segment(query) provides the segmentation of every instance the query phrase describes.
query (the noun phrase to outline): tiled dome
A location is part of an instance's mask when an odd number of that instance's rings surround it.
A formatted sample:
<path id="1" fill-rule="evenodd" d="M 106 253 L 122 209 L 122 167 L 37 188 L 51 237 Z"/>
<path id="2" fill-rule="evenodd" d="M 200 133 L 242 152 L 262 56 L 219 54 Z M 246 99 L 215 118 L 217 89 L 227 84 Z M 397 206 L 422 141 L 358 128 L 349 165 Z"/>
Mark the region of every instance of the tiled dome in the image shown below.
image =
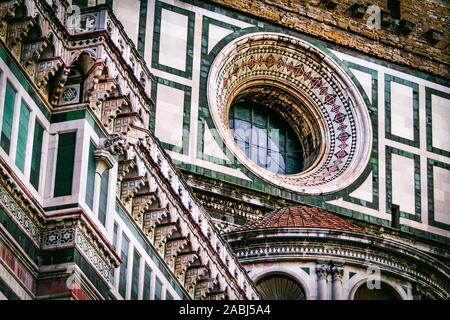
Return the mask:
<path id="1" fill-rule="evenodd" d="M 298 205 L 300 206 L 276 209 L 259 220 L 254 221 L 238 229 L 237 231 L 274 228 L 287 228 L 291 227 L 298 228 L 310 228 L 333 229 L 356 232 L 362 232 L 363 229 L 332 213 L 322 209 L 303 205 Z"/>

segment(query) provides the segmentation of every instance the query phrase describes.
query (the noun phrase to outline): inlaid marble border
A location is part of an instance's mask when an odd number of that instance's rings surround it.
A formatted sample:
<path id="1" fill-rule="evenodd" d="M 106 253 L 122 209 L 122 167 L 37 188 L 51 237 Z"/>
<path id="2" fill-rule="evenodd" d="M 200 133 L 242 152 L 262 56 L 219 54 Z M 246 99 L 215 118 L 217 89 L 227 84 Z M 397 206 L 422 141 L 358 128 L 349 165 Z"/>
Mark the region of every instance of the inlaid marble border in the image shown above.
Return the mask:
<path id="1" fill-rule="evenodd" d="M 153 37 L 152 68 L 156 68 L 156 69 L 190 79 L 192 78 L 193 53 L 194 37 L 195 16 L 194 12 L 165 3 L 166 2 L 156 1 L 155 6 Z M 168 10 L 188 17 L 187 36 L 187 45 L 185 57 L 186 66 L 185 70 L 181 70 L 168 66 L 159 63 L 159 59 L 160 51 L 159 53 L 161 34 L 161 25 L 162 9 Z"/>

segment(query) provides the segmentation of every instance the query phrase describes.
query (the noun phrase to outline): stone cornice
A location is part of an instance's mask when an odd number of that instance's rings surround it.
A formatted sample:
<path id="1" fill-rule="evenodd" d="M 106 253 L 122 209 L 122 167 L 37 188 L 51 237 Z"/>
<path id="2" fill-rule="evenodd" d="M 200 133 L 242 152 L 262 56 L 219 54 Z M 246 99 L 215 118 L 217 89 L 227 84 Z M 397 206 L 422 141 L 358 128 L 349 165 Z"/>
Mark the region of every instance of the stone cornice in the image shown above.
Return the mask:
<path id="1" fill-rule="evenodd" d="M 324 241 L 332 241 L 344 243 L 352 243 L 357 246 L 361 246 L 378 250 L 397 252 L 410 257 L 420 257 L 425 261 L 433 261 L 433 264 L 444 270 L 450 275 L 450 268 L 441 260 L 450 261 L 450 251 L 443 249 L 442 254 L 437 254 L 434 246 L 428 246 L 428 248 L 418 249 L 410 243 L 401 238 L 397 239 L 388 238 L 367 233 L 360 233 L 328 229 L 310 228 L 294 228 L 279 228 L 230 232 L 224 236 L 233 247 L 242 243 L 251 244 L 264 243 L 267 241 L 296 242 L 300 240 L 311 241 L 318 238 Z"/>
<path id="2" fill-rule="evenodd" d="M 289 261 L 323 259 L 335 259 L 344 263 L 365 266 L 369 264 L 379 266 L 386 272 L 430 285 L 437 289 L 443 297 L 450 292 L 450 268 L 440 259 L 404 243 L 371 235 L 325 229 L 287 228 L 282 230 L 278 229 L 248 232 L 233 232 L 226 236 L 241 262 L 244 264 L 256 261 L 278 261 L 285 260 Z"/>

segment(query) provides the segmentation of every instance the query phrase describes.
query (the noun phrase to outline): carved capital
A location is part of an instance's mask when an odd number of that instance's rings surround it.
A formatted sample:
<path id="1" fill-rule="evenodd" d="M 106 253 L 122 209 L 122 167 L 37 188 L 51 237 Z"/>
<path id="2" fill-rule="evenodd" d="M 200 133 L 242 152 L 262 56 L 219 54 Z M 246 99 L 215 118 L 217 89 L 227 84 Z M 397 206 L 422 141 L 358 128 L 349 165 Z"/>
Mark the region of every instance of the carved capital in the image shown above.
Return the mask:
<path id="1" fill-rule="evenodd" d="M 106 151 L 101 149 L 98 149 L 94 151 L 94 158 L 96 165 L 96 173 L 100 175 L 102 175 L 105 170 L 107 170 L 111 169 L 114 165 L 115 161 L 114 159 L 110 153 Z"/>
<path id="2" fill-rule="evenodd" d="M 342 281 L 343 276 L 344 272 L 344 268 L 341 266 L 332 266 L 330 272 L 331 270 L 332 280 L 335 281 Z"/>
<path id="3" fill-rule="evenodd" d="M 327 278 L 327 277 L 330 272 L 330 267 L 328 264 L 324 263 L 319 263 L 316 267 L 316 273 L 319 280 L 323 280 Z"/>
<path id="4" fill-rule="evenodd" d="M 56 77 L 55 82 L 55 88 L 54 88 L 52 97 L 50 101 L 52 105 L 57 105 L 59 102 L 60 96 L 64 89 L 65 84 L 70 73 L 70 68 L 63 66 L 62 70 L 59 73 Z"/>
<path id="5" fill-rule="evenodd" d="M 48 82 L 50 78 L 54 76 L 63 65 L 63 60 L 59 57 L 55 57 L 53 58 L 47 59 L 39 62 L 37 65 L 36 77 L 36 81 L 37 85 L 40 89 L 47 85 Z"/>

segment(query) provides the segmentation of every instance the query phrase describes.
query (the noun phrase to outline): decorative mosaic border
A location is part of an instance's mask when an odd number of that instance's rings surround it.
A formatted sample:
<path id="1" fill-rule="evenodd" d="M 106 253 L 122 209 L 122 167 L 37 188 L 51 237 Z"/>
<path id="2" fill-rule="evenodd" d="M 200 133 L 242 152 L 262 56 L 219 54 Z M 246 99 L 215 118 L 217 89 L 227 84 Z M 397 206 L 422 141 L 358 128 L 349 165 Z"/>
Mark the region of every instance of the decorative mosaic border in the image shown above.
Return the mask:
<path id="1" fill-rule="evenodd" d="M 372 139 L 363 144 L 361 137 L 372 137 L 370 116 L 366 103 L 367 97 L 363 97 L 351 78 L 352 74 L 343 70 L 346 66 L 341 61 L 340 66 L 331 59 L 324 59 L 326 53 L 301 39 L 270 32 L 258 32 L 240 37 L 227 44 L 213 60 L 208 77 L 207 95 L 210 111 L 219 134 L 241 163 L 267 183 L 304 194 L 315 195 L 331 194 L 348 187 L 360 176 L 369 163 Z M 236 144 L 226 125 L 228 121 L 228 108 L 234 93 L 250 81 L 257 83 L 272 83 L 295 95 L 298 89 L 301 96 L 305 96 L 312 106 L 324 127 L 319 130 L 327 133 L 330 139 L 319 163 L 301 174 L 281 175 L 269 172 L 252 162 Z M 320 57 L 312 59 L 316 55 Z M 247 43 L 251 43 L 250 48 Z"/>
<path id="2" fill-rule="evenodd" d="M 386 114 L 385 121 L 385 134 L 386 138 L 395 141 L 419 148 L 420 147 L 419 134 L 419 84 L 397 77 L 388 74 L 384 74 L 385 80 L 385 110 Z M 391 132 L 391 90 L 391 82 L 396 82 L 396 83 L 411 87 L 413 90 L 413 129 L 414 139 L 412 140 L 402 137 L 395 135 Z"/>
<path id="3" fill-rule="evenodd" d="M 82 233 L 80 233 L 78 229 L 74 227 L 54 230 L 42 231 L 39 228 L 12 198 L 3 186 L 0 186 L 0 202 L 3 208 L 13 216 L 13 221 L 20 226 L 23 231 L 42 249 L 46 249 L 58 247 L 63 247 L 74 244 L 75 242 L 86 257 L 93 265 L 102 276 L 109 280 L 113 269 L 98 253 L 96 249 L 87 241 Z"/>
<path id="4" fill-rule="evenodd" d="M 79 229 L 80 228 L 75 228 L 75 242 L 77 246 L 86 258 L 94 267 L 108 282 L 112 282 L 113 272 L 114 268 L 107 262 L 101 257 L 96 249 Z"/>
<path id="5" fill-rule="evenodd" d="M 80 230 L 79 225 L 65 228 L 45 231 L 41 235 L 41 249 L 58 249 L 72 246 L 76 246 L 80 252 L 86 259 L 97 271 L 100 274 L 109 282 L 112 280 L 113 270 L 114 270 L 113 266 L 102 257 L 100 255 L 98 251 L 87 238 L 84 233 Z"/>
<path id="6" fill-rule="evenodd" d="M 47 231 L 42 233 L 41 238 L 41 249 L 46 249 L 50 248 L 57 247 L 72 245 L 74 242 L 75 236 L 75 232 L 74 228 L 65 228 L 61 229 L 56 229 Z"/>
<path id="7" fill-rule="evenodd" d="M 160 1 L 156 1 L 155 6 L 154 26 L 153 35 L 152 68 L 154 68 L 166 72 L 190 79 L 192 78 L 193 52 L 194 38 L 195 13 L 191 11 L 174 6 L 168 4 Z M 159 53 L 161 34 L 161 23 L 162 9 L 168 10 L 188 17 L 187 39 L 186 62 L 186 70 L 181 70 L 167 66 L 159 63 Z"/>
<path id="8" fill-rule="evenodd" d="M 355 82 L 355 79 L 349 70 L 347 66 L 338 59 L 321 43 L 313 39 L 310 39 L 291 31 L 286 30 L 250 19 L 246 22 L 258 25 L 258 27 L 250 27 L 238 30 L 230 34 L 220 41 L 211 51 L 208 55 L 203 55 L 201 60 L 200 73 L 199 117 L 204 119 L 210 129 L 215 128 L 213 121 L 210 114 L 206 98 L 208 72 L 211 64 L 224 45 L 237 38 L 243 35 L 262 31 L 275 32 L 283 32 L 307 40 L 313 45 L 324 51 L 344 69 Z M 292 201 L 301 202 L 323 207 L 324 201 L 344 195 L 345 191 L 323 196 L 319 199 L 316 197 L 309 197 L 291 192 L 286 189 L 277 186 L 269 185 L 247 170 L 245 166 L 241 164 L 233 157 L 229 157 L 231 161 L 231 165 L 225 165 L 240 170 L 253 181 L 249 181 L 191 164 L 187 164 L 176 161 L 176 163 L 180 168 L 212 178 L 217 179 L 221 179 L 227 182 L 267 193 L 272 195 L 279 196 Z M 363 89 L 358 83 L 355 83 L 361 93 Z M 223 152 L 228 156 L 231 152 Z M 205 39 L 201 39 L 203 43 L 206 43 Z M 366 104 L 371 104 L 367 100 Z"/>
<path id="9" fill-rule="evenodd" d="M 247 15 L 245 15 L 234 9 L 230 8 L 226 8 L 198 0 L 177 0 L 218 14 L 219 14 L 245 22 L 254 24 L 260 27 L 271 26 L 272 24 L 263 21 L 259 21 L 251 18 Z M 450 86 L 450 81 L 445 78 L 421 71 L 416 70 L 412 70 L 407 67 L 401 66 L 392 62 L 391 62 L 367 55 L 368 56 L 364 56 L 365 60 L 389 68 L 393 69 L 397 68 L 401 72 L 420 77 L 426 80 L 440 84 L 444 86 Z M 356 49 L 344 48 L 340 45 L 322 40 L 318 40 L 321 44 L 326 44 L 328 48 L 344 50 L 348 52 L 356 52 Z M 291 34 L 296 33 L 285 27 L 279 27 L 285 30 L 286 33 Z"/>
<path id="10" fill-rule="evenodd" d="M 26 233 L 31 239 L 37 243 L 41 243 L 40 242 L 39 228 L 13 199 L 11 196 L 3 186 L 0 186 L 0 200 L 1 206 L 5 208 L 7 212 L 9 212 L 13 217 L 15 221 Z"/>
<path id="11" fill-rule="evenodd" d="M 173 88 L 184 91 L 183 119 L 182 146 L 178 146 L 168 143 L 161 141 L 161 144 L 165 150 L 169 150 L 175 152 L 187 155 L 189 151 L 190 138 L 189 135 L 190 129 L 191 107 L 191 101 L 192 91 L 191 87 L 158 77 L 157 80 L 152 82 L 151 92 L 151 96 L 154 101 L 156 101 L 158 84 L 160 84 Z M 150 130 L 155 133 L 156 112 L 150 112 Z"/>
<path id="12" fill-rule="evenodd" d="M 426 90 L 426 131 L 427 147 L 427 151 L 435 153 L 448 157 L 450 157 L 450 151 L 441 149 L 433 146 L 433 142 L 432 135 L 433 137 L 432 128 L 433 123 L 432 116 L 432 105 L 431 100 L 433 95 L 438 96 L 450 100 L 450 94 L 449 94 L 427 87 Z"/>
<path id="13" fill-rule="evenodd" d="M 420 156 L 415 154 L 410 153 L 406 151 L 398 149 L 388 146 L 386 146 L 386 213 L 391 214 L 392 196 L 392 154 L 394 154 L 408 158 L 413 159 L 414 161 L 415 195 L 414 194 L 415 204 L 415 214 L 413 214 L 402 211 L 400 206 L 400 216 L 407 219 L 415 221 L 421 222 L 421 198 L 420 165 Z"/>
<path id="14" fill-rule="evenodd" d="M 313 243 L 308 243 L 308 241 L 298 241 L 298 244 L 284 243 L 282 245 L 276 244 L 269 246 L 253 246 L 245 248 L 239 247 L 235 249 L 236 256 L 240 258 L 243 263 L 248 263 L 255 259 L 261 259 L 261 257 L 269 258 L 273 256 L 283 256 L 300 257 L 312 259 L 316 259 L 322 256 L 327 257 L 332 257 L 344 259 L 349 259 L 354 262 L 364 265 L 380 265 L 386 270 L 393 272 L 409 275 L 426 282 L 438 289 L 442 292 L 446 292 L 446 283 L 434 275 L 432 276 L 428 273 L 424 272 L 415 266 L 409 264 L 408 261 L 402 260 L 401 261 L 392 259 L 382 251 L 376 251 L 366 252 L 357 247 L 353 247 L 350 243 L 345 249 L 340 246 L 336 246 L 331 245 L 324 248 Z"/>
<path id="15" fill-rule="evenodd" d="M 450 171 L 450 164 L 442 162 L 432 159 L 427 159 L 427 173 L 428 179 L 427 183 L 428 195 L 428 224 L 445 230 L 450 231 L 450 225 L 439 221 L 435 221 L 434 206 L 434 184 L 433 167 L 437 167 L 448 170 Z"/>

